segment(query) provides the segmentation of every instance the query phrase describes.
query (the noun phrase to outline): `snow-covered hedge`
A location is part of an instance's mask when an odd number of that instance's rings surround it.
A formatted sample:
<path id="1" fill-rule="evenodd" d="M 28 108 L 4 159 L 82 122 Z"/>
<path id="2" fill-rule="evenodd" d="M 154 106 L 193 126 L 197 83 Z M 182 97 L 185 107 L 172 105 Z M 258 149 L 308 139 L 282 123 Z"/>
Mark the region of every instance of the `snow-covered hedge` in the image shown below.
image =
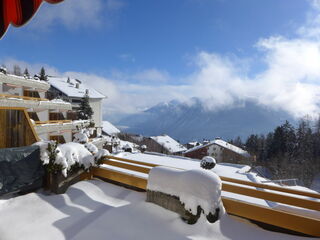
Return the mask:
<path id="1" fill-rule="evenodd" d="M 94 130 L 88 129 L 84 128 L 86 129 L 81 129 L 78 133 L 74 134 L 74 138 L 73 142 L 81 143 L 85 144 L 83 143 L 87 143 L 89 142 L 89 138 L 92 133 L 90 133 Z"/>
<path id="2" fill-rule="evenodd" d="M 181 203 L 183 203 L 186 210 L 190 211 L 193 215 L 197 215 L 198 207 L 199 205 L 206 215 L 213 214 L 218 210 L 221 214 L 223 210 L 221 199 L 221 186 L 222 186 L 220 178 L 214 172 L 200 169 L 194 170 L 189 170 L 185 171 L 166 167 L 153 167 L 149 174 L 147 188 L 147 189 L 151 191 L 159 192 L 178 197 Z"/>
<path id="3" fill-rule="evenodd" d="M 106 149 L 98 150 L 93 144 L 89 143 L 83 144 L 72 142 L 57 145 L 55 141 L 49 141 L 45 142 L 35 143 L 40 146 L 40 157 L 43 163 L 47 168 L 48 172 L 56 173 L 61 171 L 62 174 L 66 177 L 68 172 L 73 166 L 77 166 L 82 168 L 87 169 L 92 166 L 99 165 L 102 158 L 110 154 Z"/>

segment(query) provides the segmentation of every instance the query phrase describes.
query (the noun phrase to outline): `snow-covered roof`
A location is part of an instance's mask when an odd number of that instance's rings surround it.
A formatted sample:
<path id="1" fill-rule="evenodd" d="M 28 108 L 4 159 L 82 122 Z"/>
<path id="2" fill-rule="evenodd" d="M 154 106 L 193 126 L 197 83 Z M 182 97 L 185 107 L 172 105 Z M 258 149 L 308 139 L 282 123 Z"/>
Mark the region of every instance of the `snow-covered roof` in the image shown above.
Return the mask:
<path id="1" fill-rule="evenodd" d="M 103 132 L 104 132 L 109 135 L 111 136 L 111 135 L 115 134 L 120 133 L 120 130 L 113 125 L 113 124 L 108 121 L 103 121 L 103 126 L 102 128 Z"/>
<path id="2" fill-rule="evenodd" d="M 163 135 L 159 136 L 156 136 L 150 137 L 159 144 L 161 145 L 170 152 L 172 152 L 172 153 L 185 151 L 186 149 L 183 145 L 179 143 L 175 140 L 169 136 L 167 135 Z"/>
<path id="3" fill-rule="evenodd" d="M 251 155 L 248 152 L 240 148 L 225 141 L 220 139 L 216 139 L 215 141 L 214 139 L 214 143 L 217 145 L 230 150 L 231 151 L 239 154 L 246 157 L 248 157 Z"/>
<path id="4" fill-rule="evenodd" d="M 210 146 L 211 145 L 215 144 L 221 147 L 225 148 L 229 150 L 245 157 L 249 157 L 250 155 L 248 152 L 240 148 L 225 141 L 220 139 L 216 139 L 214 140 L 209 142 L 209 143 L 202 145 L 191 148 L 184 152 L 185 153 L 192 152 L 199 149 Z"/>
<path id="5" fill-rule="evenodd" d="M 106 98 L 106 96 L 79 80 L 70 78 L 70 82 L 68 82 L 68 78 L 66 77 L 48 77 L 48 81 L 52 86 L 65 94 L 70 97 L 76 97 L 81 98 L 85 95 L 87 88 L 88 90 L 89 98 L 98 98 L 98 99 L 102 98 Z M 75 87 L 78 85 L 79 88 Z"/>

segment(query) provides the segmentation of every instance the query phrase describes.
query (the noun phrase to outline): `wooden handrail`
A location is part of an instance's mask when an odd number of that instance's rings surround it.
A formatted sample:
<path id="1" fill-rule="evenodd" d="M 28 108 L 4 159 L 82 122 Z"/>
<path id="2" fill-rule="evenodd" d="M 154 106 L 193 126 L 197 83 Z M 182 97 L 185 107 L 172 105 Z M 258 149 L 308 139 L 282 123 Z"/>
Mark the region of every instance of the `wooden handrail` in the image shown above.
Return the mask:
<path id="1" fill-rule="evenodd" d="M 318 211 L 320 210 L 320 202 L 314 201 L 312 200 L 299 198 L 285 195 L 283 195 L 276 193 L 259 190 L 240 186 L 223 183 L 222 186 L 222 190 L 225 191 L 252 197 L 281 203 L 300 207 Z"/>
<path id="2" fill-rule="evenodd" d="M 47 121 L 35 121 L 36 126 L 37 125 L 46 124 L 57 124 L 70 123 L 73 121 L 71 120 L 49 120 Z"/>
<path id="3" fill-rule="evenodd" d="M 24 96 L 13 95 L 7 94 L 0 94 L 0 97 L 9 98 L 16 98 L 26 100 L 41 101 L 49 101 L 49 99 L 43 98 L 39 98 Z"/>
<path id="4" fill-rule="evenodd" d="M 305 196 L 309 197 L 316 198 L 320 199 L 320 194 L 304 191 L 287 188 L 278 186 L 268 185 L 269 184 L 256 183 L 243 180 L 226 177 L 220 176 L 221 180 L 229 182 L 251 186 L 259 188 L 267 189 L 282 192 L 298 195 Z"/>
<path id="5" fill-rule="evenodd" d="M 307 199 L 304 199 L 292 196 L 282 195 L 278 193 L 268 192 L 261 190 L 253 189 L 241 186 L 226 183 L 222 183 L 222 190 L 225 191 L 243 195 L 257 198 L 281 203 L 300 207 L 320 211 L 320 202 Z M 136 166 L 131 164 L 126 164 L 126 163 L 108 160 L 103 160 L 103 164 L 105 164 L 113 166 L 139 172 L 148 174 L 151 170 L 150 167 L 148 168 L 140 166 Z M 139 162 L 133 161 L 134 164 L 142 164 Z"/>
<path id="6" fill-rule="evenodd" d="M 223 204 L 228 214 L 230 214 L 238 216 L 257 221 L 297 232 L 303 233 L 312 236 L 320 237 L 320 231 L 319 227 L 320 225 L 320 221 L 316 219 L 291 213 L 286 212 L 279 210 L 269 208 L 258 205 L 224 197 L 222 197 Z"/>
<path id="7" fill-rule="evenodd" d="M 150 167 L 148 168 L 140 166 L 132 165 L 133 164 L 128 164 L 121 162 L 109 160 L 103 160 L 103 164 L 107 164 L 108 165 L 113 166 L 130 170 L 139 172 L 148 174 L 149 173 L 151 169 Z"/>
<path id="8" fill-rule="evenodd" d="M 110 179 L 110 180 L 122 183 L 139 188 L 143 190 L 146 190 L 147 184 L 147 179 L 131 175 L 118 171 L 102 168 L 98 168 L 94 167 L 92 170 L 93 177 L 94 176 L 101 177 L 106 179 Z"/>
<path id="9" fill-rule="evenodd" d="M 111 159 L 122 161 L 136 164 L 143 165 L 150 167 L 152 167 L 161 166 L 156 164 L 146 163 L 141 161 L 137 161 L 123 158 L 112 156 L 107 156 L 104 158 Z"/>
<path id="10" fill-rule="evenodd" d="M 228 214 L 236 215 L 244 218 L 253 220 L 298 232 L 312 236 L 320 237 L 320 232 L 319 228 L 320 224 L 320 220 L 312 217 L 304 216 L 301 214 L 292 213 L 255 204 L 237 200 L 227 197 L 222 197 L 223 204 Z M 245 196 L 252 197 L 295 206 L 318 211 L 320 210 L 320 202 L 312 200 L 291 196 L 281 194 L 281 192 L 313 197 L 317 198 L 317 194 L 314 194 L 307 192 L 272 186 L 265 184 L 261 184 L 225 177 L 220 177 L 223 181 L 221 190 Z M 146 191 L 147 184 L 147 180 L 144 178 L 112 169 L 102 168 L 93 168 L 92 172 L 94 176 L 105 178 L 139 188 Z M 105 164 L 142 173 L 148 174 L 152 167 L 159 166 L 159 165 L 126 159 L 112 156 L 108 156 L 103 162 Z M 275 193 L 251 188 L 243 186 L 229 184 L 228 181 L 239 184 L 256 187 L 279 191 Z"/>
<path id="11" fill-rule="evenodd" d="M 219 176 L 223 182 L 224 181 L 231 182 L 244 185 L 252 186 L 254 187 L 266 189 L 293 194 L 310 197 L 320 199 L 320 194 L 316 193 L 287 188 L 286 187 L 274 186 L 268 184 L 256 183 L 248 181 L 231 178 L 222 176 Z M 108 156 L 105 158 L 109 159 L 113 159 L 126 162 L 142 165 L 149 166 L 147 167 L 165 166 L 163 165 L 154 164 L 131 160 L 119 157 L 112 156 Z"/>

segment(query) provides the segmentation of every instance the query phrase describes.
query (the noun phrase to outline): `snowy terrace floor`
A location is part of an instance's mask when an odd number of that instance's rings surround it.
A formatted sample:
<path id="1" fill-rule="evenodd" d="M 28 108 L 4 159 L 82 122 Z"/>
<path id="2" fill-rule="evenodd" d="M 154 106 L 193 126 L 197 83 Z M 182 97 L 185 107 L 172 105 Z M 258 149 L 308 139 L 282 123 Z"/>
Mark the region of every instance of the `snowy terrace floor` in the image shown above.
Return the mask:
<path id="1" fill-rule="evenodd" d="M 22 196 L 0 201 L 0 240 L 33 239 L 69 239 L 85 240 L 92 239 L 107 239 L 116 240 L 137 239 L 142 240 L 157 239 L 166 240 L 173 239 L 177 240 L 188 239 L 211 239 L 264 240 L 277 239 L 281 240 L 292 239 L 309 239 L 301 237 L 266 231 L 244 220 L 225 214 L 218 222 L 211 224 L 201 217 L 196 225 L 186 225 L 177 214 L 164 209 L 154 204 L 145 202 L 145 193 L 137 192 L 98 180 L 81 181 L 70 187 L 66 193 L 61 195 L 46 195 L 46 193 L 32 193 Z"/>

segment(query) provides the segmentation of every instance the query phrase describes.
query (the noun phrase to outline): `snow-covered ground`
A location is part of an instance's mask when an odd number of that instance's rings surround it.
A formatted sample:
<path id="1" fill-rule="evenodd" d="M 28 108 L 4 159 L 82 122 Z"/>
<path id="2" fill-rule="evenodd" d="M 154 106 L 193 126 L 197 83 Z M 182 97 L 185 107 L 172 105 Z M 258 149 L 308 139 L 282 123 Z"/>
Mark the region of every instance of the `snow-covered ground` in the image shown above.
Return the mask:
<path id="1" fill-rule="evenodd" d="M 145 202 L 145 193 L 141 193 L 97 180 L 83 181 L 71 186 L 65 194 L 57 195 L 47 195 L 43 193 L 32 193 L 22 196 L 0 201 L 0 240 L 13 240 L 20 239 L 29 240 L 42 239 L 51 240 L 70 239 L 85 240 L 92 239 L 97 240 L 102 239 L 121 240 L 132 239 L 161 240 L 207 239 L 270 240 L 308 239 L 300 237 L 272 232 L 264 230 L 244 220 L 224 214 L 219 221 L 211 224 L 203 217 L 194 225 L 186 225 L 177 214 L 162 208 L 154 204 Z"/>

